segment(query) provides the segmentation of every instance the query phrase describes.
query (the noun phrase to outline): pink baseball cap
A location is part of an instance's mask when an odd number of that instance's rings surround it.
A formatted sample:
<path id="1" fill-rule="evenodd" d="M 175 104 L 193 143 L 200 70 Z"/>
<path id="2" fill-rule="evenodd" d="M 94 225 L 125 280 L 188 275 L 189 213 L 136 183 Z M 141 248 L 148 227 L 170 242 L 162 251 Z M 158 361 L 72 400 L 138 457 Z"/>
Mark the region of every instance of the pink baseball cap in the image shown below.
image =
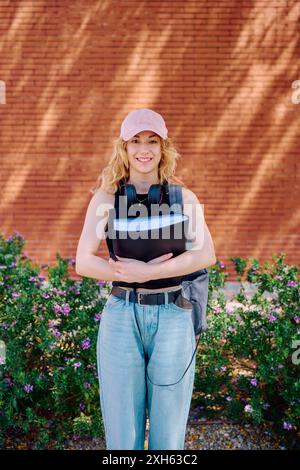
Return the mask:
<path id="1" fill-rule="evenodd" d="M 142 108 L 135 110 L 126 115 L 121 125 L 121 131 L 120 136 L 123 140 L 127 141 L 140 131 L 150 130 L 161 136 L 164 140 L 168 137 L 168 130 L 166 127 L 165 122 L 162 116 L 158 113 L 150 109 L 146 108 Z"/>

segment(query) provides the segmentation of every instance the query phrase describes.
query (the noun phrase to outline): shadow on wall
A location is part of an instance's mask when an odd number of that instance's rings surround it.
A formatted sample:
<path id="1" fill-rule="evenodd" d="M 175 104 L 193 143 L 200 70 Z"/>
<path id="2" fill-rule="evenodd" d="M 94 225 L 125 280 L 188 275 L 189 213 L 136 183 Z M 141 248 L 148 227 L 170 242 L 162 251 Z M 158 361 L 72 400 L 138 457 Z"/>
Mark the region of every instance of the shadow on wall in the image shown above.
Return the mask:
<path id="1" fill-rule="evenodd" d="M 297 163 L 299 128 L 299 107 L 291 101 L 293 81 L 298 78 L 299 33 L 299 1 L 279 1 L 264 5 L 257 1 L 228 1 L 221 5 L 204 1 L 161 2 L 116 2 L 114 9 L 110 0 L 90 2 L 13 2 L 0 7 L 2 13 L 1 58 L 4 65 L 0 79 L 6 84 L 6 104 L 0 107 L 2 135 L 0 146 L 2 165 L 1 229 L 8 233 L 17 228 L 28 241 L 27 250 L 40 262 L 53 261 L 59 246 L 63 256 L 74 256 L 90 195 L 89 191 L 110 155 L 112 139 L 118 136 L 121 121 L 130 110 L 139 107 L 149 107 L 162 113 L 183 158 L 179 164 L 177 173 L 196 194 L 204 205 L 218 255 L 223 258 L 237 252 L 242 256 L 254 256 L 261 259 L 283 249 L 288 253 L 297 253 L 299 226 Z"/>

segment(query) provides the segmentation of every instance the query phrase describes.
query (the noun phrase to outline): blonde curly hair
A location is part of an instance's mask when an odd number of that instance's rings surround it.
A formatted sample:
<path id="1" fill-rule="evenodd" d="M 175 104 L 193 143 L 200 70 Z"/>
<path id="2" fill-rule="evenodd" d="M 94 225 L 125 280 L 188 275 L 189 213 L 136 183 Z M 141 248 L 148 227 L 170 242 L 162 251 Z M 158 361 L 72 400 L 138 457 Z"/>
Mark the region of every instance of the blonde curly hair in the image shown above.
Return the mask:
<path id="1" fill-rule="evenodd" d="M 127 141 L 124 141 L 120 136 L 113 141 L 113 151 L 108 163 L 101 172 L 94 187 L 89 190 L 92 194 L 96 193 L 98 189 L 103 189 L 109 193 L 114 194 L 117 190 L 120 179 L 124 178 L 127 183 L 129 176 L 129 162 L 127 154 Z M 161 159 L 159 163 L 158 172 L 159 184 L 172 183 L 184 186 L 184 183 L 174 175 L 178 159 L 182 158 L 178 152 L 171 138 L 163 139 L 159 136 L 161 148 Z"/>

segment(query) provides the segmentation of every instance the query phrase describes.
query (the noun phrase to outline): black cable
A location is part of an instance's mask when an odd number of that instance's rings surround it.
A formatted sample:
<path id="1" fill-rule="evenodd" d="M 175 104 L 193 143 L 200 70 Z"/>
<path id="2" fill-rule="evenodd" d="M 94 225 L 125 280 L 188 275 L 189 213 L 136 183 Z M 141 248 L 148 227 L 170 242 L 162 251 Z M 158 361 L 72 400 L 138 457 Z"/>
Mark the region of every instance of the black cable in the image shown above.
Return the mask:
<path id="1" fill-rule="evenodd" d="M 177 382 L 170 384 L 157 384 L 152 382 L 148 374 L 148 364 L 146 364 L 146 375 L 151 383 L 154 385 L 159 386 L 169 386 L 174 385 L 181 381 L 184 376 L 189 368 L 191 364 L 196 351 L 199 343 L 200 337 L 199 335 L 199 337 L 196 346 L 189 364 L 185 371 L 183 375 Z M 135 306 L 136 306 L 136 302 L 134 299 L 134 312 L 135 318 L 138 328 L 141 340 L 145 358 L 146 360 L 146 354 L 142 337 L 141 332 L 139 326 L 138 319 L 137 321 Z M 133 289 L 135 296 L 136 299 L 136 289 Z"/>

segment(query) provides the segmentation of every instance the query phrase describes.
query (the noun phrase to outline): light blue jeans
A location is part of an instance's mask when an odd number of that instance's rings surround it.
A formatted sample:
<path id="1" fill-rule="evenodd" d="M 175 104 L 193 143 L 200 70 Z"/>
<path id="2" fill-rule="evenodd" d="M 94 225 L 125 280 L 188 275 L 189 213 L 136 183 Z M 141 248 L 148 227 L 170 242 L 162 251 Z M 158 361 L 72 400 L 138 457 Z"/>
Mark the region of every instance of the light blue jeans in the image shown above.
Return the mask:
<path id="1" fill-rule="evenodd" d="M 169 450 L 184 449 L 186 428 L 192 396 L 194 382 L 196 353 L 187 371 L 196 343 L 192 318 L 192 309 L 179 307 L 166 299 L 163 305 L 141 305 L 137 303 L 129 302 L 129 290 L 125 299 L 121 299 L 111 294 L 103 309 L 97 338 L 97 362 L 100 392 L 100 403 L 105 430 L 106 448 L 110 450 L 144 450 L 146 417 L 149 416 L 149 433 L 148 450 Z M 146 366 L 151 382 L 165 386 L 153 385 L 146 376 Z"/>

